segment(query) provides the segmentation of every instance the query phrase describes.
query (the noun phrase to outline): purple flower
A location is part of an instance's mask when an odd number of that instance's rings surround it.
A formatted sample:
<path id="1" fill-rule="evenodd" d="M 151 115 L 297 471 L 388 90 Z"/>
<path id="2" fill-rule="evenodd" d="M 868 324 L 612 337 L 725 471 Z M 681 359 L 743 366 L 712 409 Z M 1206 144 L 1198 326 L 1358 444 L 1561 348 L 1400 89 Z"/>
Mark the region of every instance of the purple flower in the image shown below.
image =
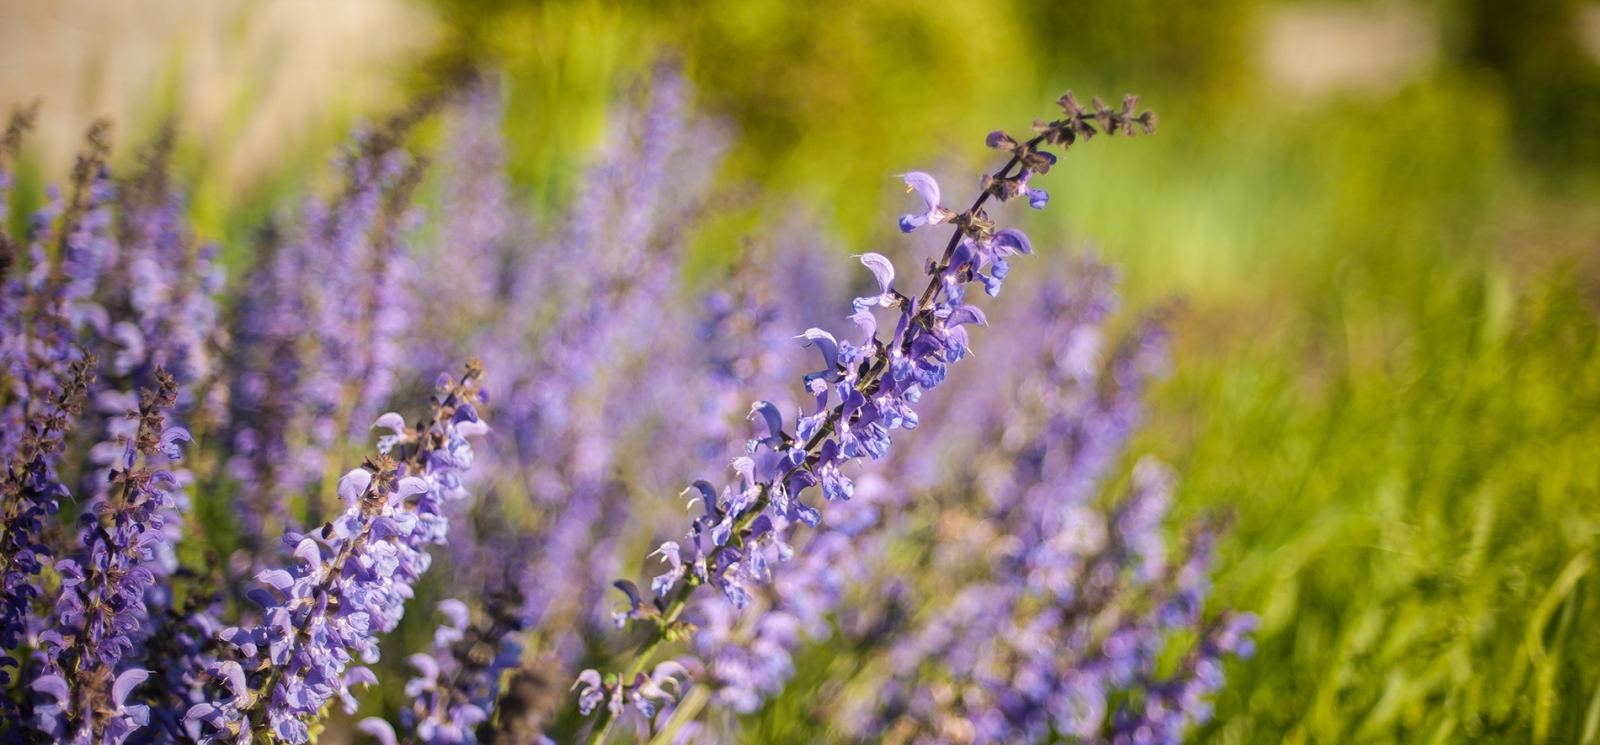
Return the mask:
<path id="1" fill-rule="evenodd" d="M 689 672 L 681 662 L 668 660 L 659 664 L 648 674 L 640 672 L 625 680 L 620 680 L 613 676 L 602 677 L 596 670 L 583 670 L 571 688 L 577 692 L 580 712 L 586 716 L 603 707 L 616 719 L 631 711 L 648 723 L 655 721 L 664 708 L 677 700 L 683 680 Z"/>
<path id="2" fill-rule="evenodd" d="M 850 319 L 863 332 L 861 345 L 845 342 L 823 328 L 812 328 L 799 337 L 821 353 L 822 369 L 803 375 L 802 384 L 815 403 L 811 413 L 800 412 L 792 436 L 770 404 L 759 402 L 751 408 L 766 424 L 730 466 L 737 477 L 719 492 L 706 481 L 694 484 L 705 513 L 692 519 L 685 539 L 664 544 L 658 554 L 671 566 L 651 584 L 657 599 L 648 604 L 630 582 L 617 583 L 630 600 L 617 620 L 652 623 L 656 640 L 677 638 L 688 630 L 680 617 L 694 588 L 705 583 L 720 591 L 728 607 L 749 611 L 775 573 L 774 561 L 791 560 L 795 554 L 787 535 L 794 523 L 818 524 L 819 514 L 800 501 L 804 489 L 819 485 L 829 502 L 853 497 L 854 485 L 843 466 L 860 458 L 881 459 L 889 455 L 894 429 L 912 429 L 920 423 L 916 408 L 926 392 L 946 381 L 948 366 L 968 356 L 967 325 L 987 325 L 983 312 L 966 305 L 963 285 L 981 278 L 992 295 L 1009 270 L 1005 256 L 1032 251 L 1026 236 L 1014 230 L 997 232 L 980 208 L 991 192 L 988 188 L 968 213 L 960 215 L 941 207 L 938 186 L 925 172 L 906 173 L 904 181 L 924 199 L 928 212 L 901 218 L 902 231 L 954 219 L 957 229 L 943 258 L 929 265 L 930 285 L 916 301 L 893 290 L 894 268 L 886 257 L 873 253 L 860 257 L 878 282 L 878 295 L 856 299 Z M 789 677 L 783 667 L 741 664 L 738 644 L 728 644 L 730 624 L 716 620 L 728 616 L 714 605 L 701 606 L 701 620 L 717 631 L 702 637 L 717 656 L 713 666 L 731 705 L 748 709 Z M 765 650 L 758 659 L 779 663 L 794 640 L 777 614 L 754 612 L 752 619 L 773 622 L 749 638 Z M 1045 172 L 1055 159 L 1038 151 L 1043 135 L 1023 145 L 1009 142 L 1016 154 L 993 182 L 1011 184 L 1010 170 L 1022 163 L 1022 175 Z M 881 337 L 873 306 L 901 311 L 887 343 Z M 793 595 L 793 609 L 814 614 L 830 604 L 806 601 L 804 592 Z M 600 682 L 590 680 L 583 694 L 592 709 L 600 703 Z M 612 706 L 592 739 L 602 741 L 619 708 Z"/>
<path id="3" fill-rule="evenodd" d="M 528 629 L 542 628 L 541 647 L 528 653 L 549 656 L 554 667 L 573 662 L 581 652 L 582 634 L 605 622 L 596 578 L 612 571 L 617 542 L 606 537 L 606 526 L 626 522 L 633 501 L 610 480 L 623 459 L 681 400 L 639 369 L 652 364 L 671 324 L 683 320 L 674 310 L 679 268 L 685 250 L 684 221 L 706 197 L 727 138 L 720 127 L 692 112 L 688 82 L 674 71 L 659 70 L 636 104 L 620 107 L 594 165 L 586 173 L 571 210 L 549 239 L 530 240 L 525 220 L 484 215 L 483 233 L 464 243 L 445 233 L 437 244 L 420 246 L 423 264 L 442 261 L 494 268 L 502 295 L 486 306 L 486 318 L 463 317 L 427 331 L 444 336 L 433 345 L 465 344 L 486 350 L 491 365 L 506 372 L 493 391 L 498 431 L 488 468 L 474 475 L 482 496 L 469 518 L 453 524 L 475 532 L 468 540 L 451 542 L 459 583 L 499 609 L 481 621 L 499 629 L 504 649 L 522 649 Z M 494 517 L 494 510 L 514 498 L 539 527 L 521 535 Z M 648 468 L 674 469 L 690 458 L 665 449 L 653 450 Z M 583 255 L 586 271 L 559 273 L 549 270 L 574 255 Z M 461 136 L 499 138 L 482 123 Z M 491 714 L 494 702 L 474 699 L 474 705 Z M 454 210 L 468 215 L 484 206 L 465 204 Z M 694 449 L 705 439 L 688 435 Z"/>
<path id="4" fill-rule="evenodd" d="M 295 528 L 305 516 L 288 514 L 285 495 L 312 493 L 328 470 L 324 455 L 360 438 L 395 388 L 402 363 L 398 339 L 412 326 L 415 308 L 406 298 L 414 274 L 405 237 L 414 220 L 409 198 L 422 176 L 422 165 L 400 146 L 415 120 L 400 116 L 380 127 L 359 126 L 345 154 L 335 164 L 345 185 L 334 200 L 307 199 L 286 242 L 263 250 L 263 258 L 246 279 L 238 327 L 232 330 L 239 374 L 233 379 L 229 471 L 237 484 L 245 548 L 238 560 L 247 575 L 262 568 L 276 553 L 268 550 L 280 530 Z M 333 508 L 308 498 L 310 514 Z"/>
<path id="5" fill-rule="evenodd" d="M 1046 285 L 1039 294 L 1032 322 L 1019 326 L 1018 348 L 1033 350 L 1033 362 L 1003 359 L 992 363 L 1002 390 L 1017 392 L 1003 405 L 985 407 L 990 430 L 977 454 L 964 444 L 963 463 L 994 463 L 976 478 L 988 496 L 987 510 L 953 503 L 945 509 L 981 540 L 973 546 L 942 548 L 946 572 L 983 578 L 953 592 L 947 582 L 936 587 L 921 624 L 892 642 L 889 696 L 845 717 L 850 729 L 867 738 L 888 729 L 937 733 L 966 726 L 972 742 L 1040 742 L 1054 732 L 1115 742 L 1179 742 L 1188 727 L 1209 715 L 1205 697 L 1220 685 L 1220 661 L 1234 650 L 1247 650 L 1248 621 L 1223 621 L 1213 629 L 1202 621 L 1212 538 L 1204 526 L 1189 541 L 1186 560 L 1174 567 L 1164 533 L 1175 478 L 1170 470 L 1147 457 L 1135 467 L 1128 495 L 1105 513 L 1093 506 L 1140 420 L 1140 397 L 1146 380 L 1161 369 L 1163 331 L 1143 323 L 1109 360 L 1103 352 L 1103 325 L 1114 303 L 1113 276 L 1090 259 L 1076 266 L 1071 283 Z M 1156 662 L 1173 640 L 1197 631 L 1201 638 L 1178 671 L 1162 677 Z M 931 695 L 934 685 L 983 693 L 951 699 Z"/>
<path id="6" fill-rule="evenodd" d="M 899 227 L 904 234 L 926 225 L 936 225 L 954 217 L 955 213 L 941 206 L 941 194 L 938 184 L 928 173 L 913 171 L 902 175 L 908 192 L 915 191 L 924 200 L 926 209 L 924 213 L 914 213 L 903 215 L 899 220 Z"/>
<path id="7" fill-rule="evenodd" d="M 406 431 L 401 461 L 381 454 L 341 478 L 338 489 L 348 508 L 316 537 L 293 536 L 295 565 L 263 572 L 257 577 L 265 587 L 251 593 L 263 609 L 263 622 L 253 628 L 225 628 L 217 637 L 230 645 L 244 665 L 216 670 L 228 683 L 229 695 L 191 708 L 187 719 L 207 725 L 207 739 L 219 739 L 240 728 L 268 725 L 278 738 L 294 743 L 307 742 L 310 725 L 335 695 L 344 700 L 346 711 L 355 711 L 351 686 L 375 681 L 371 673 L 351 663 L 378 661 L 378 638 L 398 625 L 412 586 L 432 563 L 426 547 L 445 543 L 448 532 L 447 504 L 467 498 L 460 477 L 474 462 L 469 438 L 488 431 L 475 412 L 482 369 L 474 361 L 459 384 L 443 375 L 430 418 L 414 432 Z"/>

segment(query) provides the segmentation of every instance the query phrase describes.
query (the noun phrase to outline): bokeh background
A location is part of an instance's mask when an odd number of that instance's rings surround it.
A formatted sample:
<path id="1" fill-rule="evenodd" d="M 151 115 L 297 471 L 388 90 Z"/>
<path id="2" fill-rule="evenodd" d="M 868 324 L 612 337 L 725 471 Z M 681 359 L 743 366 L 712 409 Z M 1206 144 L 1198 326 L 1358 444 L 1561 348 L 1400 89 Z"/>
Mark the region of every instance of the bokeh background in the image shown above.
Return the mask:
<path id="1" fill-rule="evenodd" d="M 892 175 L 914 168 L 970 174 L 986 164 L 981 135 L 998 126 L 1021 130 L 1065 89 L 1112 98 L 1132 90 L 1161 115 L 1161 132 L 1132 146 L 1075 148 L 1051 179 L 1052 207 L 1023 224 L 1045 252 L 1073 252 L 1088 241 L 1125 270 L 1132 308 L 1169 307 L 1177 344 L 1172 376 L 1153 391 L 1151 421 L 1135 451 L 1157 453 L 1180 471 L 1179 514 L 1221 509 L 1232 515 L 1214 602 L 1260 613 L 1259 653 L 1232 665 L 1215 721 L 1192 738 L 1198 742 L 1595 742 L 1600 730 L 1600 576 L 1594 567 L 1600 500 L 1600 4 L 1565 0 L 1385 2 L 902 0 L 516 3 L 510 0 L 58 0 L 0 0 L 0 105 L 45 101 L 38 135 L 24 159 L 18 220 L 50 174 L 62 173 L 91 118 L 111 115 L 121 141 L 137 141 L 176 113 L 196 221 L 236 268 L 251 264 L 251 234 L 268 214 L 324 178 L 328 152 L 358 117 L 377 118 L 472 67 L 501 71 L 517 194 L 535 213 L 561 210 L 617 96 L 663 58 L 683 65 L 703 106 L 736 125 L 737 143 L 720 177 L 729 200 L 697 231 L 687 271 L 708 276 L 736 261 L 752 229 L 799 203 L 825 219 L 853 253 L 900 240 L 891 218 L 904 206 Z M 819 735 L 806 680 L 823 675 L 834 653 L 812 649 L 789 693 L 750 722 L 762 742 L 813 742 Z"/>

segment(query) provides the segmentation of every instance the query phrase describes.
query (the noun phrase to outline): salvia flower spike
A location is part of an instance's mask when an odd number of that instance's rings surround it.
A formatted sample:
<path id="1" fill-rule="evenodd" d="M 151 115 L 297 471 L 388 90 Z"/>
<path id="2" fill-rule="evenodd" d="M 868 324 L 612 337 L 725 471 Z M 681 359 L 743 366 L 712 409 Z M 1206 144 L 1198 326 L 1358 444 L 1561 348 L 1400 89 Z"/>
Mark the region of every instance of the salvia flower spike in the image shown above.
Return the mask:
<path id="1" fill-rule="evenodd" d="M 265 727 L 286 743 L 306 743 L 324 707 L 337 695 L 353 713 L 352 686 L 377 682 L 371 670 L 355 663 L 372 664 L 378 660 L 378 638 L 398 625 L 413 584 L 431 565 L 428 546 L 445 543 L 448 533 L 447 505 L 469 497 L 460 480 L 475 460 L 469 440 L 489 431 L 476 411 L 483 368 L 474 360 L 459 381 L 441 375 L 429 418 L 412 430 L 396 415 L 385 414 L 378 421 L 395 435 L 380 452 L 340 478 L 338 491 L 348 508 L 314 536 L 287 534 L 296 562 L 288 568 L 266 570 L 257 577 L 264 587 L 251 593 L 263 609 L 264 623 L 250 628 L 231 627 L 217 636 L 231 646 L 237 659 L 221 661 L 209 673 L 226 686 L 225 695 L 191 708 L 185 717 L 206 741 L 248 741 L 249 733 Z"/>
<path id="2" fill-rule="evenodd" d="M 915 406 L 923 394 L 944 382 L 948 367 L 968 353 L 968 326 L 988 325 L 982 311 L 965 303 L 964 284 L 980 280 L 990 295 L 997 294 L 1009 267 L 1004 257 L 1033 250 L 1025 235 L 1013 229 L 998 231 L 981 208 L 997 189 L 983 189 L 970 209 L 960 214 L 942 206 L 939 186 L 929 174 L 913 171 L 901 177 L 923 201 L 925 210 L 899 218 L 902 232 L 950 221 L 956 228 L 941 258 L 930 266 L 928 287 L 915 299 L 893 291 L 893 264 L 881 254 L 865 253 L 859 258 L 879 282 L 880 295 L 856 301 L 854 320 L 862 336 L 856 344 L 818 328 L 806 330 L 801 338 L 819 351 L 824 366 L 802 379 L 815 408 L 797 413 L 792 435 L 780 416 L 771 418 L 766 437 L 749 441 L 746 454 L 731 462 L 738 479 L 719 490 L 706 481 L 696 482 L 692 493 L 705 504 L 703 513 L 692 520 L 686 537 L 660 549 L 670 571 L 652 581 L 654 600 L 646 600 L 631 583 L 617 583 L 629 600 L 618 621 L 650 624 L 650 639 L 637 653 L 630 673 L 605 677 L 588 670 L 584 694 L 590 701 L 608 700 L 591 734 L 591 742 L 602 742 L 619 716 L 632 710 L 650 722 L 663 710 L 654 698 L 636 695 L 649 660 L 662 641 L 683 637 L 688 630 L 680 616 L 697 587 L 708 584 L 740 609 L 750 602 L 749 586 L 770 581 L 773 560 L 787 553 L 783 534 L 795 523 L 817 526 L 820 515 L 801 498 L 808 487 L 819 487 L 825 499 L 848 499 L 855 487 L 844 466 L 861 457 L 882 458 L 890 450 L 892 429 L 914 429 L 918 423 Z M 1067 125 L 1057 121 L 1026 143 L 1012 146 L 1012 159 L 987 182 L 996 183 L 1045 171 L 1056 159 L 1038 153 L 1049 132 Z M 892 333 L 884 339 L 868 306 L 899 312 Z"/>

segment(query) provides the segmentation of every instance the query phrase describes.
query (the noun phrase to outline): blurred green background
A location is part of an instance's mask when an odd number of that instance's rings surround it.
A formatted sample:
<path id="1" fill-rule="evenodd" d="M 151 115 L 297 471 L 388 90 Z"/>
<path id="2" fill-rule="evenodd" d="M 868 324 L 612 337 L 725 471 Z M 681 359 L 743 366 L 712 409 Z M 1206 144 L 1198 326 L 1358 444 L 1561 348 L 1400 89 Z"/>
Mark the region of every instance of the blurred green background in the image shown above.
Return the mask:
<path id="1" fill-rule="evenodd" d="M 1195 735 L 1198 742 L 1595 742 L 1600 729 L 1600 573 L 1593 568 L 1600 511 L 1600 4 L 1559 0 L 1398 2 L 895 0 L 515 3 L 511 0 L 393 1 L 415 42 L 386 57 L 363 98 L 337 88 L 266 168 L 223 167 L 221 155 L 245 137 L 208 132 L 187 156 L 202 222 L 244 262 L 249 229 L 318 167 L 351 115 L 373 115 L 470 67 L 503 71 L 514 174 L 523 198 L 540 213 L 560 210 L 612 99 L 652 63 L 678 61 L 698 85 L 702 105 L 736 123 L 740 139 L 724 175 L 728 207 L 699 233 L 690 269 L 706 277 L 735 258 L 750 230 L 800 202 L 826 217 L 854 251 L 914 252 L 892 225 L 906 203 L 891 175 L 915 168 L 974 175 L 991 162 L 981 137 L 996 126 L 1020 132 L 1065 89 L 1112 99 L 1133 90 L 1162 117 L 1157 137 L 1076 147 L 1045 180 L 1054 200 L 1042 214 L 1010 209 L 1048 255 L 1074 251 L 1089 238 L 1125 270 L 1132 309 L 1181 300 L 1174 375 L 1156 390 L 1140 449 L 1171 461 L 1182 474 L 1180 512 L 1231 509 L 1215 604 L 1257 611 L 1265 620 L 1254 660 L 1232 664 L 1215 722 Z M 821 736 L 822 718 L 803 683 L 832 653 L 813 652 L 791 694 L 751 721 L 763 742 L 812 742 Z M 170 60 L 138 122 L 189 102 L 183 60 Z M 227 100 L 224 121 L 248 118 L 268 96 L 261 84 Z M 350 43 L 379 43 L 390 26 L 363 27 Z M 219 27 L 248 37 L 242 10 Z"/>

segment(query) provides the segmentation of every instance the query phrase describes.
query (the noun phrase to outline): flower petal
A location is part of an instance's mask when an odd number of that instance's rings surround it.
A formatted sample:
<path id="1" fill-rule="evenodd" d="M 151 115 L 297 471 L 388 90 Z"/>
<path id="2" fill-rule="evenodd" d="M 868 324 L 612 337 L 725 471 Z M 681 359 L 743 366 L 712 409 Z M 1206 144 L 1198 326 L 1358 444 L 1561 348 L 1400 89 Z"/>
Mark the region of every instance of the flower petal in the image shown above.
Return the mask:
<path id="1" fill-rule="evenodd" d="M 392 726 L 386 720 L 376 717 L 370 717 L 360 721 L 356 726 L 361 731 L 373 736 L 383 745 L 397 745 L 397 736 Z"/>
<path id="2" fill-rule="evenodd" d="M 895 270 L 891 261 L 886 257 L 878 253 L 868 252 L 857 257 L 873 274 L 877 280 L 881 292 L 885 294 L 890 293 L 895 275 Z"/>
<path id="3" fill-rule="evenodd" d="M 378 680 L 375 674 L 370 668 L 363 666 L 356 666 L 348 669 L 344 674 L 341 681 L 346 688 L 355 685 L 360 684 L 369 686 L 378 684 Z"/>
<path id="4" fill-rule="evenodd" d="M 470 614 L 466 604 L 461 601 L 453 599 L 447 599 L 439 603 L 437 607 L 440 612 L 448 617 L 455 628 L 464 630 L 470 624 Z"/>
<path id="5" fill-rule="evenodd" d="M 411 654 L 407 659 L 408 664 L 417 669 L 421 676 L 431 683 L 437 680 L 440 671 L 438 662 L 433 656 L 423 653 Z"/>
<path id="6" fill-rule="evenodd" d="M 371 428 L 378 428 L 380 427 L 389 429 L 396 434 L 402 434 L 406 425 L 403 417 L 399 414 L 395 412 L 389 412 L 382 415 L 376 419 Z"/>
<path id="7" fill-rule="evenodd" d="M 339 496 L 345 500 L 348 505 L 354 506 L 365 493 L 372 483 L 373 478 L 372 473 L 362 468 L 356 468 L 344 475 L 338 482 L 337 489 Z"/>
<path id="8" fill-rule="evenodd" d="M 941 198 L 940 188 L 932 176 L 924 172 L 912 171 L 902 175 L 904 182 L 908 185 L 909 189 L 917 192 L 923 199 L 929 212 L 933 211 L 940 206 Z"/>
<path id="9" fill-rule="evenodd" d="M 1032 254 L 1031 242 L 1026 235 L 1019 230 L 1010 228 L 998 231 L 989 241 L 989 246 L 1000 256 L 1005 256 L 1013 253 Z"/>
<path id="10" fill-rule="evenodd" d="M 31 688 L 36 692 L 53 696 L 59 702 L 64 703 L 69 700 L 70 692 L 68 685 L 64 678 L 58 675 L 50 675 L 39 678 L 32 683 Z"/>
<path id="11" fill-rule="evenodd" d="M 841 376 L 838 370 L 838 345 L 836 339 L 829 333 L 819 328 L 810 328 L 800 338 L 807 339 L 808 345 L 815 344 L 824 357 L 825 367 L 822 371 L 810 375 L 807 377 L 820 377 L 830 382 L 836 382 Z"/>
<path id="12" fill-rule="evenodd" d="M 780 439 L 784 432 L 782 415 L 773 403 L 766 401 L 757 401 L 753 405 L 746 419 L 754 421 L 758 415 L 763 418 L 768 429 L 768 438 L 775 438 Z"/>
<path id="13" fill-rule="evenodd" d="M 952 328 L 969 323 L 974 323 L 981 326 L 988 326 L 987 321 L 981 310 L 974 306 L 964 305 L 953 309 L 945 320 L 945 327 Z"/>
<path id="14" fill-rule="evenodd" d="M 118 709 L 123 708 L 127 695 L 137 686 L 144 682 L 151 675 L 148 671 L 140 669 L 129 669 L 118 676 L 113 684 L 112 699 Z"/>

